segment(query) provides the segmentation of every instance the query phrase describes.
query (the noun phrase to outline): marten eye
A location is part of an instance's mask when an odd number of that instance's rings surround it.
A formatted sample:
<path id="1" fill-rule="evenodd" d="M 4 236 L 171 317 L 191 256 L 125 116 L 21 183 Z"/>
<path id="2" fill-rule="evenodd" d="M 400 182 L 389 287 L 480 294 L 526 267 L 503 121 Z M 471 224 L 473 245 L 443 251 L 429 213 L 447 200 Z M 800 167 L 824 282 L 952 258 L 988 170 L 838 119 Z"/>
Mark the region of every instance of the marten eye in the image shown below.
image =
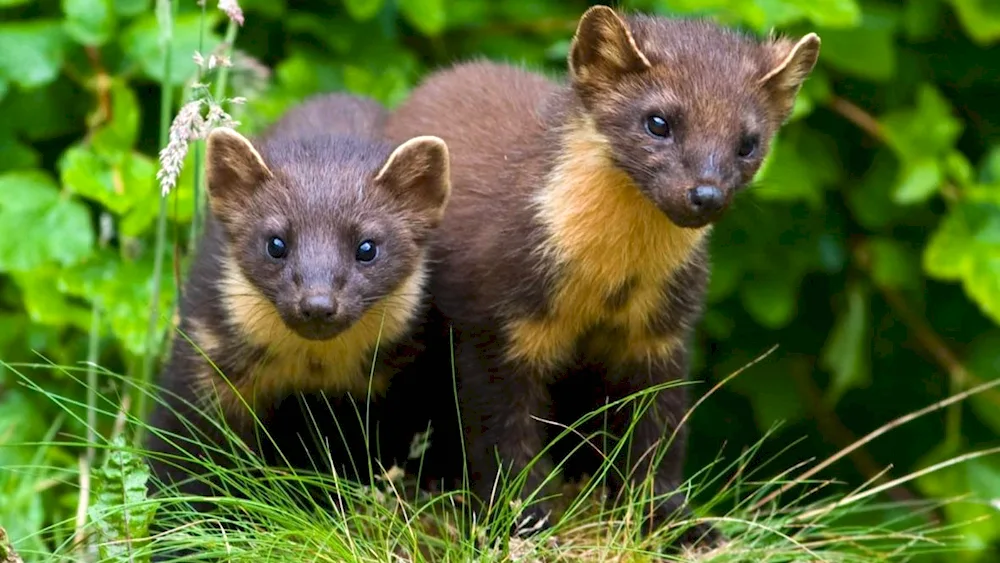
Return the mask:
<path id="1" fill-rule="evenodd" d="M 266 251 L 269 256 L 275 259 L 283 258 L 287 253 L 287 247 L 285 242 L 280 237 L 271 237 L 267 242 L 266 247 Z"/>
<path id="2" fill-rule="evenodd" d="M 756 152 L 760 141 L 758 135 L 748 135 L 743 136 L 740 142 L 737 152 L 738 156 L 742 158 L 749 158 Z"/>
<path id="3" fill-rule="evenodd" d="M 645 123 L 645 128 L 650 135 L 661 138 L 667 138 L 671 135 L 671 130 L 668 122 L 663 116 L 654 114 L 647 117 Z"/>
<path id="4" fill-rule="evenodd" d="M 378 249 L 375 243 L 370 240 L 365 240 L 357 247 L 356 254 L 356 260 L 363 262 L 370 262 L 374 260 L 378 253 Z"/>

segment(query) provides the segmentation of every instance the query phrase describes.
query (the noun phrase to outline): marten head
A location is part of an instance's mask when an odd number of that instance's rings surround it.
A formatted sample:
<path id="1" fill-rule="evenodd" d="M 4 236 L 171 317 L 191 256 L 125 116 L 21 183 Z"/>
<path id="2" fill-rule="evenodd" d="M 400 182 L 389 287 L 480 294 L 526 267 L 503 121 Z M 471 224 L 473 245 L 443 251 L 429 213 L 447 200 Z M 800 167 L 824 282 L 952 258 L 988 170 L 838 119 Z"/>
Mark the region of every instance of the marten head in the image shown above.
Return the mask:
<path id="1" fill-rule="evenodd" d="M 259 318 L 276 312 L 287 328 L 307 340 L 327 340 L 335 337 L 360 319 L 369 308 L 398 291 L 406 281 L 423 267 L 426 235 L 439 223 L 450 192 L 449 157 L 445 143 L 437 137 L 415 137 L 397 147 L 344 137 L 321 135 L 304 139 L 263 141 L 256 146 L 231 128 L 214 129 L 207 141 L 207 186 L 211 211 L 225 232 L 230 260 L 254 288 L 259 307 L 273 306 L 274 311 L 250 311 Z"/>
<path id="2" fill-rule="evenodd" d="M 796 42 L 775 38 L 763 42 L 703 20 L 680 20 L 641 15 L 622 16 L 606 6 L 593 6 L 582 17 L 570 48 L 569 69 L 573 87 L 594 127 L 609 142 L 611 158 L 674 223 L 684 227 L 701 227 L 717 219 L 727 209 L 735 192 L 746 186 L 758 170 L 775 133 L 789 115 L 800 86 L 815 65 L 821 42 L 813 32 Z"/>

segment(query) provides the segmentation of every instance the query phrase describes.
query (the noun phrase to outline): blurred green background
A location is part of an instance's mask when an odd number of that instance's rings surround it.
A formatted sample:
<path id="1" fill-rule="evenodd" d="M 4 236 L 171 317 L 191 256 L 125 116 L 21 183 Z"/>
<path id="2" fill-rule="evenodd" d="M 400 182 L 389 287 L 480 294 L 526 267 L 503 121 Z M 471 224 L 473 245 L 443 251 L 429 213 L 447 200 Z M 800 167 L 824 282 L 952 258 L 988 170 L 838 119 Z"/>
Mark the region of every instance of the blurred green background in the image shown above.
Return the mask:
<path id="1" fill-rule="evenodd" d="M 808 458 L 822 459 L 883 423 L 999 375 L 1000 352 L 1000 0 L 647 0 L 622 3 L 623 7 L 666 14 L 707 15 L 757 34 L 818 32 L 823 40 L 820 60 L 755 187 L 743 196 L 714 233 L 711 305 L 701 328 L 694 377 L 713 384 L 776 344 L 779 349 L 709 399 L 696 413 L 689 457 L 692 471 L 723 453 L 731 458 L 780 423 L 759 458 L 780 454 L 774 473 Z M 152 0 L 0 0 L 0 358 L 7 362 L 46 361 L 76 367 L 89 356 L 111 372 L 140 376 L 146 354 L 158 352 L 170 323 L 176 278 L 182 274 L 195 204 L 193 163 L 198 151 L 190 151 L 178 188 L 169 197 L 159 322 L 153 349 L 147 349 L 159 192 L 156 178 L 165 67 Z M 346 89 L 396 105 L 425 72 L 442 63 L 479 56 L 521 63 L 561 76 L 569 40 L 586 2 L 557 0 L 241 0 L 245 20 L 236 37 L 228 94 L 249 100 L 230 109 L 245 134 L 259 131 L 292 104 L 313 93 Z M 0 449 L 0 475 L 0 523 L 26 552 L 50 549 L 36 531 L 74 515 L 78 449 L 9 445 L 84 433 L 82 422 L 0 366 Z M 888 477 L 898 477 L 951 456 L 1000 445 L 1000 392 L 995 390 L 906 425 L 855 452 L 823 474 L 856 486 L 891 464 Z M 921 478 L 891 492 L 894 500 L 972 495 L 972 501 L 951 504 L 941 512 L 971 550 L 947 560 L 1000 561 L 1000 459 L 985 456 Z M 175 89 L 170 115 L 184 102 L 198 71 L 191 55 L 212 53 L 222 40 L 228 20 L 212 0 L 204 8 L 208 27 L 202 31 L 202 7 L 194 0 L 184 0 L 174 21 L 169 87 Z M 25 371 L 42 389 L 81 402 L 86 394 L 79 382 L 52 370 Z M 117 393 L 112 377 L 101 376 L 101 391 L 112 397 Z"/>

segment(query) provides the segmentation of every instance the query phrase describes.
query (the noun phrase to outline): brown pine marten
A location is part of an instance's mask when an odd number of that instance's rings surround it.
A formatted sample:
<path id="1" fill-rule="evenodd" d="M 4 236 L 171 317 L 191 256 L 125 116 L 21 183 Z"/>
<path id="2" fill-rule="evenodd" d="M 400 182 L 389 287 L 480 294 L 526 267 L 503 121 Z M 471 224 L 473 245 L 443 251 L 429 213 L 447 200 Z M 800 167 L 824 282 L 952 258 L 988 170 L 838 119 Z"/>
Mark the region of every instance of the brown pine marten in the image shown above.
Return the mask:
<path id="1" fill-rule="evenodd" d="M 232 129 L 215 129 L 207 139 L 206 170 L 210 214 L 180 302 L 180 329 L 160 381 L 164 390 L 151 418 L 154 481 L 181 483 L 180 491 L 192 495 L 223 494 L 196 459 L 209 459 L 224 467 L 233 467 L 233 448 L 218 425 L 221 421 L 267 463 L 288 463 L 301 469 L 327 471 L 336 468 L 364 479 L 369 460 L 352 459 L 365 444 L 365 431 L 375 443 L 381 399 L 397 374 L 410 366 L 421 350 L 419 332 L 426 305 L 424 286 L 428 274 L 427 237 L 440 221 L 450 193 L 448 149 L 439 137 L 417 136 L 394 145 L 377 138 L 387 111 L 375 101 L 344 94 L 327 94 L 302 103 L 253 143 Z M 313 416 L 321 418 L 342 402 L 358 405 L 337 424 L 319 424 L 319 435 L 311 435 Z M 404 445 L 397 432 L 388 447 L 387 457 L 397 456 Z M 304 401 L 311 401 L 312 411 L 303 414 Z M 395 460 L 383 459 L 386 468 Z"/>
<path id="2" fill-rule="evenodd" d="M 569 83 L 564 85 L 515 66 L 482 61 L 460 63 L 429 75 L 390 116 L 385 127 L 387 138 L 397 141 L 415 135 L 436 135 L 449 144 L 453 192 L 441 225 L 432 237 L 433 270 L 429 288 L 435 308 L 452 330 L 454 360 L 466 446 L 469 477 L 479 500 L 490 502 L 501 461 L 505 472 L 520 473 L 562 427 L 547 423 L 572 424 L 579 415 L 649 387 L 687 378 L 691 334 L 701 315 L 709 270 L 706 248 L 711 225 L 724 214 L 734 195 L 751 182 L 776 132 L 789 115 L 799 88 L 816 63 L 821 40 L 813 33 L 795 41 L 778 37 L 761 41 L 703 20 L 682 20 L 617 12 L 607 6 L 594 6 L 579 21 L 568 56 Z M 612 483 L 614 491 L 652 476 L 653 492 L 663 497 L 680 485 L 687 430 L 677 427 L 689 404 L 683 386 L 657 391 L 650 407 L 641 414 L 621 458 L 615 459 L 627 480 Z M 685 502 L 676 494 L 654 506 L 646 530 L 662 523 Z M 529 531 L 547 527 L 549 503 L 528 504 L 522 517 Z M 541 456 L 527 474 L 526 489 L 533 492 L 554 467 L 550 456 Z M 633 412 L 610 410 L 612 432 L 621 437 Z M 713 529 L 699 525 L 681 540 L 684 544 L 718 537 Z M 674 437 L 662 462 L 652 463 L 654 446 L 663 445 Z"/>

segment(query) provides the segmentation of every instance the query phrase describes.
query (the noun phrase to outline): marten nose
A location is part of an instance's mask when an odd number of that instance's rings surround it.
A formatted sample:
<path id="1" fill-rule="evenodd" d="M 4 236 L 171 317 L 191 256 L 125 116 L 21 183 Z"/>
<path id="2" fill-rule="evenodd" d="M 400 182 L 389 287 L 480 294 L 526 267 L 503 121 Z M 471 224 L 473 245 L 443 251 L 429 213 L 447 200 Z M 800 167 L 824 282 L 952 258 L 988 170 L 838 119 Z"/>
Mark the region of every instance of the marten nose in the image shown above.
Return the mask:
<path id="1" fill-rule="evenodd" d="M 314 294 L 303 297 L 300 303 L 300 313 L 304 320 L 309 321 L 323 322 L 332 320 L 336 314 L 337 310 L 336 304 L 330 296 L 322 294 Z"/>
<path id="2" fill-rule="evenodd" d="M 691 188 L 688 192 L 688 199 L 694 212 L 700 214 L 709 215 L 720 210 L 725 205 L 725 195 L 722 189 L 716 186 L 710 185 L 701 185 Z"/>

